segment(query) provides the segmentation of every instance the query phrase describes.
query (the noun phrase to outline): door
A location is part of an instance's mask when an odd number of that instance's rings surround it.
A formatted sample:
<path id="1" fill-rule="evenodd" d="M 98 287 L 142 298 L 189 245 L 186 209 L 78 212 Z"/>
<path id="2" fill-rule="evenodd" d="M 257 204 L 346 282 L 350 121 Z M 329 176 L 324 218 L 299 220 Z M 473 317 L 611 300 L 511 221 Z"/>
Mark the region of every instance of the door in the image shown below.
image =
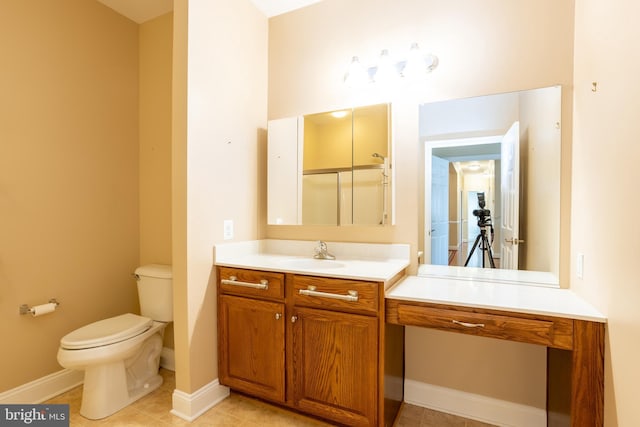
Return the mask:
<path id="1" fill-rule="evenodd" d="M 448 265 L 449 220 L 449 202 L 448 198 L 449 186 L 449 161 L 432 155 L 431 205 L 431 264 L 438 265 Z"/>
<path id="2" fill-rule="evenodd" d="M 294 405 L 300 409 L 334 421 L 341 424 L 353 426 L 376 426 L 377 412 L 378 333 L 377 329 L 378 321 L 376 317 L 308 308 L 296 308 L 293 329 L 293 347 Z"/>
<path id="3" fill-rule="evenodd" d="M 285 341 L 284 304 L 227 295 L 220 295 L 219 333 L 220 357 L 219 367 L 220 383 L 241 391 L 260 397 L 281 402 L 285 401 Z"/>
<path id="4" fill-rule="evenodd" d="M 501 235 L 504 240 L 502 245 L 501 256 L 501 268 L 506 269 L 518 269 L 518 244 L 522 242 L 518 239 L 519 231 L 519 179 L 520 171 L 519 162 L 520 158 L 519 141 L 519 122 L 515 122 L 504 136 L 501 143 L 501 221 L 500 223 Z"/>

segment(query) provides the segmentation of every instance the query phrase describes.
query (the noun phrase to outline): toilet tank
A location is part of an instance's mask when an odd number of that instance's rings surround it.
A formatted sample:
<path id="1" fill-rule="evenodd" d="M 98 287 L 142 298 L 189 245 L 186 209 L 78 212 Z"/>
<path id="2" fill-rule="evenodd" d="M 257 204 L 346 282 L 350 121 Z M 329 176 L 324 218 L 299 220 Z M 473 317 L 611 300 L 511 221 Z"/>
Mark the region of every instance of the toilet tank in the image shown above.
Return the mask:
<path id="1" fill-rule="evenodd" d="M 141 315 L 152 319 L 156 321 L 169 322 L 173 320 L 173 312 L 172 269 L 170 265 L 153 264 L 138 267 L 135 271 L 135 275 L 137 283 Z"/>

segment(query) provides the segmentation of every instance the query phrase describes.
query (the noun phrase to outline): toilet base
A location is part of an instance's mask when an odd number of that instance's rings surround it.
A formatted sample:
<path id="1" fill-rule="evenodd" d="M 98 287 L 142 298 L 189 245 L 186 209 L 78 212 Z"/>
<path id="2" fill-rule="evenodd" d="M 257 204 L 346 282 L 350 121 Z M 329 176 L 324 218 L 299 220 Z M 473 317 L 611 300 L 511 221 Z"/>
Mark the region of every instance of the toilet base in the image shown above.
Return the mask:
<path id="1" fill-rule="evenodd" d="M 101 419 L 111 415 L 127 406 L 158 388 L 164 380 L 158 373 L 160 353 L 162 348 L 162 333 L 151 335 L 144 343 L 143 347 L 137 355 L 129 359 L 87 367 L 85 373 L 82 401 L 80 413 L 83 417 L 90 419 Z"/>
<path id="2" fill-rule="evenodd" d="M 134 394 L 130 395 L 126 392 L 122 392 L 123 383 L 119 383 L 120 387 L 114 386 L 120 381 L 114 381 L 122 370 L 121 366 L 113 369 L 104 366 L 100 373 L 86 371 L 80 413 L 84 418 L 96 420 L 104 418 L 113 414 L 155 390 L 162 384 L 163 380 L 159 374 L 149 379 L 145 386 L 137 390 Z M 96 376 L 108 375 L 112 376 L 110 382 L 114 387 L 104 387 L 104 382 L 91 378 Z M 100 387 L 93 386 L 99 383 Z M 124 384 L 124 390 L 126 390 L 126 384 Z"/>

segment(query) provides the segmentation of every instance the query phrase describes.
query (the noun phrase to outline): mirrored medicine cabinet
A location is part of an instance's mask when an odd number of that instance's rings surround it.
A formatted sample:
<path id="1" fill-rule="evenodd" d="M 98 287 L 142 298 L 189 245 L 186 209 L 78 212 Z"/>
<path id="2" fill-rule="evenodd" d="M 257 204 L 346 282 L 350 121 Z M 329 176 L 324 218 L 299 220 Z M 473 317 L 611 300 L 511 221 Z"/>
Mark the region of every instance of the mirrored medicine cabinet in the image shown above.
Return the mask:
<path id="1" fill-rule="evenodd" d="M 312 114 L 296 117 L 273 120 L 268 123 L 268 185 L 268 224 L 285 225 L 391 225 L 392 185 L 391 131 L 390 120 L 391 108 L 389 104 L 379 104 Z"/>

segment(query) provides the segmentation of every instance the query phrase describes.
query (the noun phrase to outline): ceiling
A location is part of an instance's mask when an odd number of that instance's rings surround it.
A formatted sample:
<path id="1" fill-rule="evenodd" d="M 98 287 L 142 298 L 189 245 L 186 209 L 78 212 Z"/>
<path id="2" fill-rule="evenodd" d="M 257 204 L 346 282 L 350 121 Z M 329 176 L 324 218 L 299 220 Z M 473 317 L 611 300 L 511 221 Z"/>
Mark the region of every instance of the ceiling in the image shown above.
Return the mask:
<path id="1" fill-rule="evenodd" d="M 173 9 L 173 0 L 96 0 L 121 14 L 138 23 L 142 23 L 169 12 Z M 251 0 L 254 5 L 268 17 L 279 15 L 320 1 L 322 0 Z"/>

